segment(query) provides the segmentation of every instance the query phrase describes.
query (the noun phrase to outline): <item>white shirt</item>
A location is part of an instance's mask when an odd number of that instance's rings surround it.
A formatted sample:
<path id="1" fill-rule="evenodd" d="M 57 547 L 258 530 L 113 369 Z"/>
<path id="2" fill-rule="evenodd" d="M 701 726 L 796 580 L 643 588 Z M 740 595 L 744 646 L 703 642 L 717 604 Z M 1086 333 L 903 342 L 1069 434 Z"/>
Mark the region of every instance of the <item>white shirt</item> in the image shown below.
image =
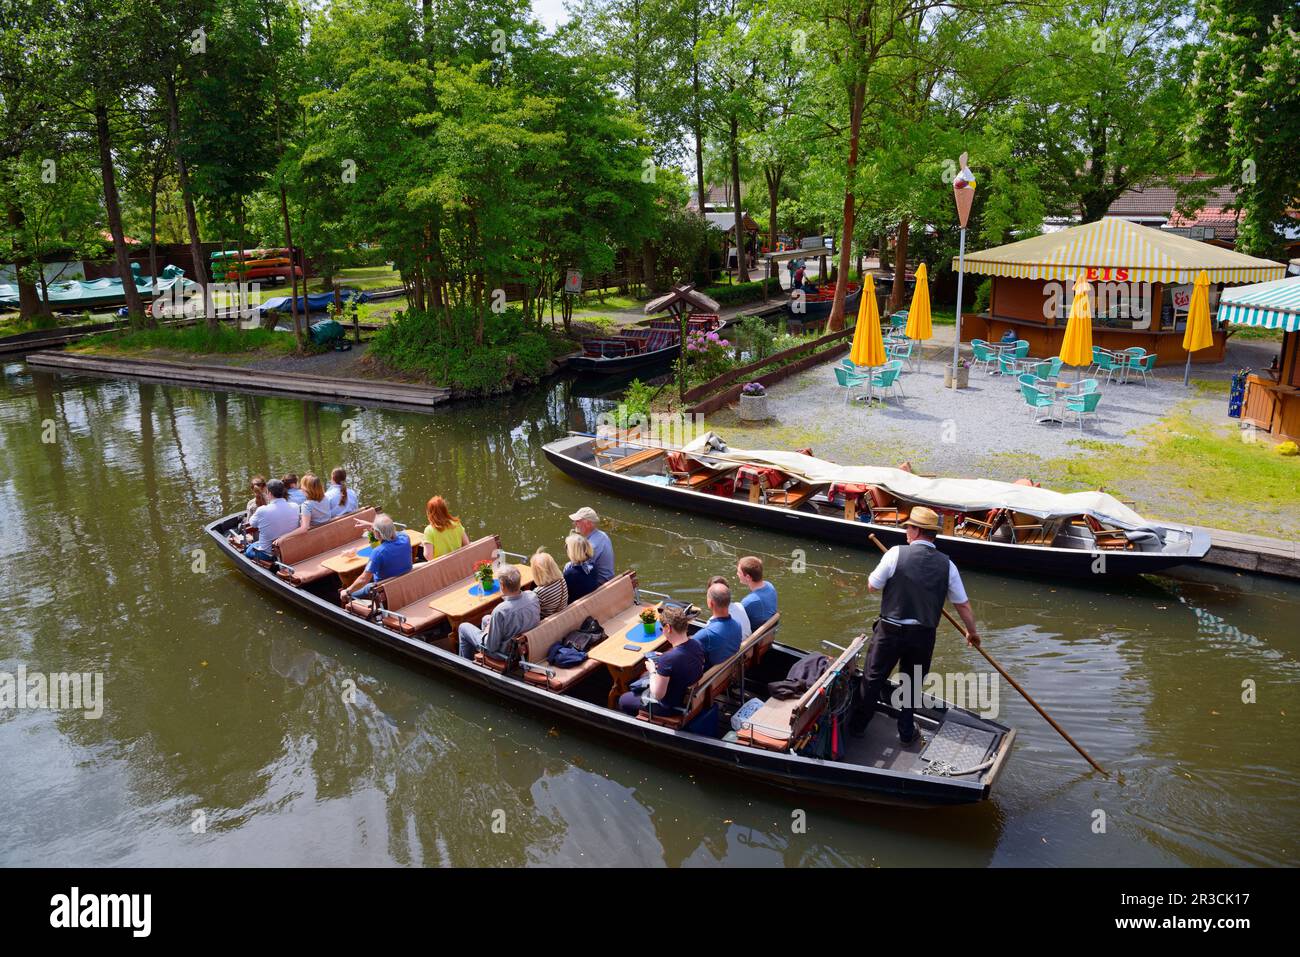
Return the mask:
<path id="1" fill-rule="evenodd" d="M 881 591 L 896 570 L 901 546 L 894 546 L 889 549 L 869 576 L 869 583 L 872 588 Z M 949 560 L 948 589 L 947 598 L 954 604 L 962 604 L 969 600 L 955 563 Z M 898 624 L 920 624 L 916 619 L 907 619 L 896 622 Z M 916 543 L 935 548 L 935 544 L 918 538 Z"/>
<path id="2" fill-rule="evenodd" d="M 332 508 L 327 500 L 314 501 L 310 499 L 305 499 L 297 506 L 300 516 L 308 516 L 311 527 L 323 524 L 332 518 Z"/>
<path id="3" fill-rule="evenodd" d="M 739 601 L 732 601 L 729 606 L 728 610 L 731 617 L 738 622 L 741 628 L 742 636 L 742 642 L 750 636 L 752 632 L 752 628 L 747 611 Z"/>
<path id="4" fill-rule="evenodd" d="M 257 528 L 259 533 L 257 548 L 269 554 L 274 540 L 298 528 L 299 524 L 299 509 L 283 498 L 275 498 L 268 504 L 258 508 L 249 522 L 251 526 Z"/>
<path id="5" fill-rule="evenodd" d="M 341 489 L 337 484 L 331 483 L 325 493 L 325 499 L 330 505 L 330 517 L 334 518 L 357 511 L 359 507 L 360 497 L 358 491 L 354 488 L 348 485 L 346 506 L 340 506 Z"/>

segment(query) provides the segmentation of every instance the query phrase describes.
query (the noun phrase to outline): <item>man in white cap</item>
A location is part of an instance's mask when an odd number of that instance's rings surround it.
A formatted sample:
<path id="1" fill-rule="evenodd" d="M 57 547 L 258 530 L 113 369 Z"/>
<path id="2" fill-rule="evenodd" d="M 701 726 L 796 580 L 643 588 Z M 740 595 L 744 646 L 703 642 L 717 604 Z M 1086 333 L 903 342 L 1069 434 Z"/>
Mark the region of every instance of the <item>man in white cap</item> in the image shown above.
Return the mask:
<path id="1" fill-rule="evenodd" d="M 931 509 L 916 505 L 905 522 L 907 545 L 890 548 L 868 578 L 869 590 L 882 592 L 880 616 L 877 620 L 849 729 L 854 737 L 864 734 L 891 671 L 898 664 L 905 694 L 898 718 L 899 741 L 910 745 L 918 736 L 912 713 L 922 693 L 922 679 L 929 670 L 945 600 L 951 600 L 965 624 L 968 643 L 977 647 L 980 640 L 973 612 L 960 575 L 954 563 L 934 546 L 940 527 L 938 515 Z"/>
<path id="2" fill-rule="evenodd" d="M 590 507 L 585 506 L 569 516 L 575 530 L 587 539 L 592 548 L 592 563 L 598 584 L 603 584 L 613 578 L 615 573 L 615 563 L 612 543 L 608 535 L 597 527 L 600 521 L 598 514 Z"/>

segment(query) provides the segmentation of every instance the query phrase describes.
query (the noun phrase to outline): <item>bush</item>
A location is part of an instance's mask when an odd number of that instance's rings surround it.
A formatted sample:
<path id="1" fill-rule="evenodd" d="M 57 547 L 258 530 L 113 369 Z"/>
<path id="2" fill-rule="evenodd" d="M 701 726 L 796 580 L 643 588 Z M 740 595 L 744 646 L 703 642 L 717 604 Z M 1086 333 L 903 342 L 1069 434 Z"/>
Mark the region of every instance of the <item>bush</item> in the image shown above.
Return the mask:
<path id="1" fill-rule="evenodd" d="M 983 313 L 987 311 L 990 303 L 992 283 L 992 279 L 986 279 L 977 286 L 976 294 L 972 308 L 972 312 L 977 313 Z"/>
<path id="2" fill-rule="evenodd" d="M 507 390 L 518 383 L 536 381 L 550 370 L 552 359 L 572 350 L 572 343 L 542 328 L 525 325 L 518 309 L 513 309 L 501 314 L 490 314 L 485 318 L 482 344 L 475 344 L 473 334 L 475 319 L 468 313 L 453 317 L 450 323 L 442 313 L 410 311 L 397 313 L 392 321 L 377 332 L 368 353 L 395 370 L 421 375 L 432 383 L 476 394 L 486 394 Z"/>
<path id="3" fill-rule="evenodd" d="M 697 382 L 706 382 L 723 374 L 734 366 L 731 343 L 727 340 L 721 338 L 717 332 L 688 334 L 685 350 L 689 358 L 693 360 L 691 367 L 691 379 Z"/>
<path id="4" fill-rule="evenodd" d="M 746 316 L 738 324 L 738 338 L 747 351 L 749 361 L 758 361 L 766 358 L 775 351 L 776 331 L 760 316 Z"/>
<path id="5" fill-rule="evenodd" d="M 703 290 L 704 294 L 715 300 L 722 306 L 744 304 L 764 299 L 764 284 L 762 280 L 754 282 L 711 286 Z"/>

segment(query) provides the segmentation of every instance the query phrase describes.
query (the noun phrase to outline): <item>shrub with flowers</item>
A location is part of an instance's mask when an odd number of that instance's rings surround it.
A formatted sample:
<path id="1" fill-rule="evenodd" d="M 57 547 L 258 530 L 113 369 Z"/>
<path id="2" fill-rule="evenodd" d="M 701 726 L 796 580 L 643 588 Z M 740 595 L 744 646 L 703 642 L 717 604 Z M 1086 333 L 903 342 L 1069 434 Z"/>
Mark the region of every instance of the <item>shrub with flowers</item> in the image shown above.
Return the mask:
<path id="1" fill-rule="evenodd" d="M 762 383 L 758 382 L 751 382 L 744 385 L 741 391 L 743 395 L 747 396 L 758 397 L 766 395 L 766 390 Z"/>
<path id="2" fill-rule="evenodd" d="M 707 381 L 725 373 L 733 365 L 732 346 L 728 340 L 721 338 L 715 330 L 706 333 L 700 332 L 688 333 L 685 349 L 687 357 L 693 361 L 693 369 L 692 378 L 701 381 Z"/>

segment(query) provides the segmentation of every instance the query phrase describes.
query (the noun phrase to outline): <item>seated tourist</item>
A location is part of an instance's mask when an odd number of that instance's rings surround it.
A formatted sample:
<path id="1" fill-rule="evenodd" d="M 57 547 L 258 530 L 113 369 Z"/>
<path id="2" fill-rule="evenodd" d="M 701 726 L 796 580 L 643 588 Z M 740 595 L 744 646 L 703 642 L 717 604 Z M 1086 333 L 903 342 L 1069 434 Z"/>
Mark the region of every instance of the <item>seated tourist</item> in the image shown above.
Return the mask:
<path id="1" fill-rule="evenodd" d="M 340 591 L 341 603 L 346 604 L 351 598 L 367 598 L 375 583 L 404 574 L 412 570 L 412 549 L 408 535 L 398 532 L 391 516 L 380 513 L 372 523 L 356 521 L 357 528 L 371 527 L 380 541 L 373 548 L 366 568 L 349 587 Z"/>
<path id="2" fill-rule="evenodd" d="M 569 560 L 562 573 L 566 584 L 569 602 L 573 603 L 594 591 L 600 584 L 592 560 L 593 556 L 592 547 L 588 539 L 581 534 L 573 531 L 565 539 L 566 551 Z"/>
<path id="3" fill-rule="evenodd" d="M 335 468 L 331 474 L 331 483 L 325 494 L 331 510 L 331 519 L 357 511 L 360 507 L 359 497 L 355 489 L 349 489 L 346 484 L 347 478 L 345 470 L 341 468 Z"/>
<path id="4" fill-rule="evenodd" d="M 618 707 L 626 714 L 634 716 L 648 704 L 665 711 L 679 710 L 684 706 L 686 690 L 701 677 L 706 669 L 706 653 L 698 641 L 687 636 L 687 618 L 682 609 L 665 606 L 660 613 L 664 634 L 670 643 L 670 650 L 645 662 L 649 681 L 644 692 L 628 691 L 619 698 Z"/>
<path id="5" fill-rule="evenodd" d="M 777 593 L 775 587 L 769 582 L 764 580 L 764 569 L 762 560 L 755 556 L 745 556 L 738 561 L 737 572 L 740 582 L 749 589 L 749 593 L 741 601 L 753 628 L 757 629 L 763 626 L 778 611 Z"/>
<path id="6" fill-rule="evenodd" d="M 739 625 L 741 629 L 741 638 L 743 642 L 752 632 L 752 627 L 746 610 L 740 601 L 732 601 L 729 605 L 729 614 Z M 725 577 L 715 576 L 708 581 L 708 586 L 720 584 L 727 588 L 730 594 L 729 583 Z"/>
<path id="7" fill-rule="evenodd" d="M 738 652 L 742 641 L 740 625 L 730 616 L 731 594 L 728 586 L 721 584 L 709 585 L 707 593 L 707 603 L 712 616 L 708 622 L 694 637 L 704 649 L 709 667 L 722 663 Z"/>
<path id="8" fill-rule="evenodd" d="M 429 523 L 424 530 L 423 554 L 426 561 L 431 561 L 470 544 L 469 538 L 459 518 L 451 516 L 445 500 L 440 496 L 433 496 L 427 501 L 426 512 Z"/>
<path id="9" fill-rule="evenodd" d="M 520 634 L 538 625 L 540 618 L 538 598 L 532 591 L 521 591 L 521 574 L 514 566 L 506 566 L 497 575 L 504 598 L 491 613 L 482 619 L 481 628 L 467 622 L 461 624 L 458 631 L 459 655 L 471 660 L 478 651 L 503 657 L 508 653 L 509 644 Z"/>
<path id="10" fill-rule="evenodd" d="M 299 529 L 306 529 L 324 524 L 331 519 L 330 505 L 325 498 L 325 488 L 318 476 L 308 472 L 301 481 L 303 497 L 298 506 L 300 518 Z"/>
<path id="11" fill-rule="evenodd" d="M 589 541 L 592 551 L 592 561 L 596 574 L 598 584 L 603 584 L 613 578 L 615 573 L 615 562 L 612 544 L 608 534 L 598 528 L 600 517 L 591 507 L 583 507 L 568 517 L 574 524 L 574 529 Z"/>
<path id="12" fill-rule="evenodd" d="M 251 518 L 258 508 L 270 502 L 270 497 L 266 490 L 266 479 L 260 475 L 255 475 L 250 481 L 250 490 L 252 495 L 246 507 L 246 520 Z"/>
<path id="13" fill-rule="evenodd" d="M 298 527 L 298 510 L 288 502 L 284 485 L 281 481 L 273 479 L 266 483 L 266 489 L 270 499 L 268 503 L 257 508 L 247 525 L 257 533 L 257 540 L 245 548 L 245 556 L 267 562 L 273 561 L 272 544 L 276 539 L 293 531 Z"/>
<path id="14" fill-rule="evenodd" d="M 287 498 L 291 504 L 296 506 L 302 504 L 306 497 L 304 492 L 299 486 L 299 479 L 296 473 L 286 473 L 281 479 L 286 488 Z"/>
<path id="15" fill-rule="evenodd" d="M 530 559 L 530 566 L 534 577 L 535 591 L 539 604 L 539 615 L 543 619 L 567 607 L 569 600 L 567 584 L 561 570 L 555 560 L 540 546 Z"/>

